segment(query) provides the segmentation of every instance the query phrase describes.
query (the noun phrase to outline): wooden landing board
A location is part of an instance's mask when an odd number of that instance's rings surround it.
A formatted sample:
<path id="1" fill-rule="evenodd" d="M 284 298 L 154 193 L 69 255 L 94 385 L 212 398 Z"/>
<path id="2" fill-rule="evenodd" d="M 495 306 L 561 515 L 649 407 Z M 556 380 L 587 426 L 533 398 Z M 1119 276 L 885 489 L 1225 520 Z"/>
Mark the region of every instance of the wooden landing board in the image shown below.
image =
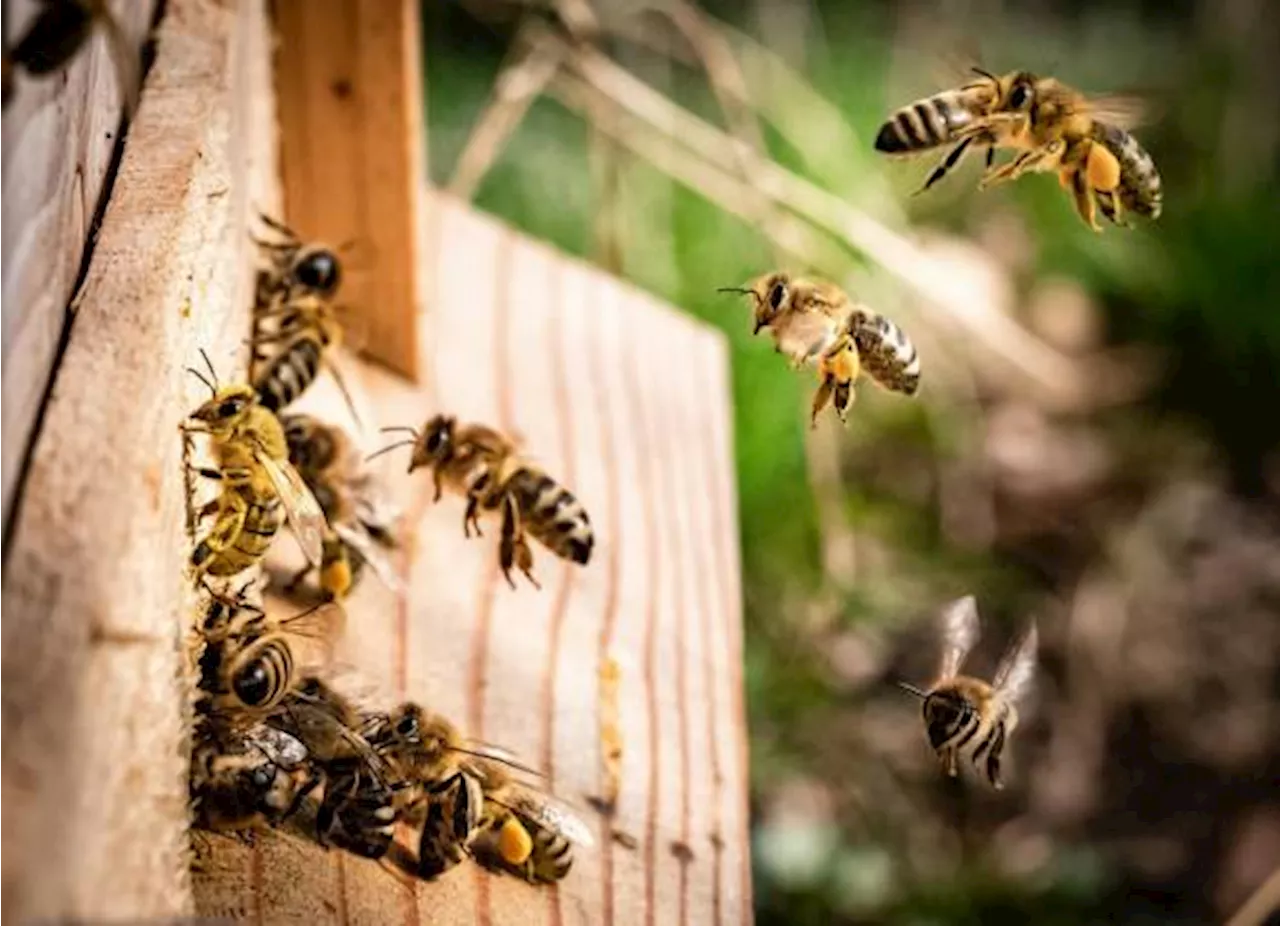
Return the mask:
<path id="1" fill-rule="evenodd" d="M 354 340 L 363 353 L 413 379 L 417 374 L 417 320 L 422 308 L 421 269 L 427 261 L 416 223 L 421 212 L 416 198 L 426 175 L 419 0 L 277 0 L 273 4 L 278 41 L 274 60 L 281 133 L 281 168 L 287 221 L 304 240 L 323 240 L 334 246 L 351 243 L 342 254 L 344 275 L 340 299 L 356 319 Z"/>
<path id="2" fill-rule="evenodd" d="M 198 912 L 266 922 L 492 924 L 737 924 L 751 921 L 742 676 L 740 586 L 727 353 L 721 336 L 630 287 L 535 243 L 443 196 L 431 197 L 436 281 L 422 387 L 413 387 L 377 368 L 363 367 L 360 384 L 381 425 L 419 425 L 437 409 L 521 433 L 529 453 L 584 501 L 598 536 L 592 562 L 584 568 L 560 562 L 538 547 L 535 569 L 544 588 L 510 590 L 496 569 L 496 524 L 480 540 L 462 538 L 462 501 L 450 497 L 433 506 L 428 475 L 405 476 L 407 449 L 381 460 L 408 514 L 402 565 L 410 591 L 399 601 L 370 578 L 348 604 L 348 640 L 335 655 L 391 700 L 410 697 L 463 723 L 469 735 L 509 747 L 546 772 L 553 792 L 579 805 L 596 835 L 597 848 L 578 851 L 573 871 L 558 888 L 534 888 L 465 863 L 435 882 L 404 886 L 376 864 L 273 832 L 250 848 L 223 836 L 210 838 L 194 881 Z M 607 657 L 619 663 L 623 759 L 617 815 L 608 822 L 586 804 L 602 790 L 599 669 Z M 346 421 L 332 384 L 320 383 L 298 408 Z M 630 849 L 609 838 L 613 826 L 636 841 Z"/>
<path id="3" fill-rule="evenodd" d="M 3 332 L 3 440 L 0 444 L 3 513 L 7 514 L 27 444 L 45 392 L 89 231 L 120 128 L 121 96 L 103 37 L 96 34 L 72 61 L 64 73 L 40 79 L 17 76 L 14 97 L 3 116 Z M 140 48 L 151 21 L 155 0 L 114 0 L 110 5 L 135 47 Z M 6 28 L 12 42 L 41 6 L 32 0 L 16 0 L 5 5 Z"/>
<path id="4" fill-rule="evenodd" d="M 5 921 L 143 920 L 188 912 L 186 716 L 189 690 L 179 677 L 180 654 L 195 602 L 183 572 L 189 552 L 180 421 L 209 394 L 182 368 L 199 363 L 198 349 L 206 348 L 224 378 L 243 375 L 249 319 L 251 259 L 246 233 L 248 202 L 277 202 L 266 26 L 262 0 L 170 0 L 159 32 L 158 56 L 146 84 L 34 453 L 4 564 L 3 678 L 3 908 Z"/>

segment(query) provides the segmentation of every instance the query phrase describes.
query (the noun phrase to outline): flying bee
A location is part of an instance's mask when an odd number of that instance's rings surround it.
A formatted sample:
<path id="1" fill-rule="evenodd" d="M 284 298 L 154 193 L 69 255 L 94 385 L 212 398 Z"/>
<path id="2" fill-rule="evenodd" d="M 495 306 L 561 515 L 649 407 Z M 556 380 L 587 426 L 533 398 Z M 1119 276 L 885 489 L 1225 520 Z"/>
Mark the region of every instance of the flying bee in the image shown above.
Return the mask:
<path id="1" fill-rule="evenodd" d="M 87 43 L 96 26 L 106 39 L 126 118 L 136 111 L 140 87 L 140 67 L 138 50 L 132 46 L 120 23 L 109 9 L 107 0 L 42 0 L 39 11 L 14 46 L 5 50 L 3 62 L 3 103 L 7 106 L 12 96 L 14 71 L 21 69 L 32 77 L 44 77 L 62 70 Z"/>
<path id="2" fill-rule="evenodd" d="M 198 469 L 199 474 L 222 483 L 219 495 L 198 512 L 199 519 L 215 516 L 213 527 L 195 547 L 191 559 L 197 583 L 207 574 L 226 578 L 260 562 L 286 517 L 307 559 L 316 566 L 321 562 L 323 540 L 327 527 L 322 509 L 288 459 L 288 448 L 280 422 L 272 412 L 262 406 L 254 389 L 246 384 L 219 386 L 211 364 L 204 354 L 212 379 L 190 369 L 210 390 L 213 396 L 193 412 L 183 427 L 184 434 L 201 431 L 209 436 L 219 466 Z"/>
<path id="3" fill-rule="evenodd" d="M 1132 212 L 1154 221 L 1162 212 L 1162 182 L 1153 159 L 1134 137 L 1125 130 L 1101 121 L 1095 121 L 1092 130 L 1094 143 L 1105 147 L 1117 160 L 1119 167 L 1119 184 L 1112 190 L 1097 189 L 1096 194 L 1097 204 L 1105 217 L 1114 224 L 1122 224 L 1123 213 Z"/>
<path id="4" fill-rule="evenodd" d="M 476 424 L 459 425 L 453 416 L 435 415 L 420 431 L 405 427 L 382 429 L 407 432 L 410 437 L 382 449 L 373 456 L 408 445 L 413 448 L 408 472 L 424 467 L 431 469 L 435 491 L 434 500 L 439 501 L 445 487 L 468 499 L 464 516 L 464 535 L 469 537 L 472 525 L 480 537 L 479 513 L 501 511 L 502 523 L 498 562 L 508 583 L 515 588 L 510 569 L 517 567 L 537 589 L 541 587 L 532 574 L 533 555 L 525 537 L 526 532 L 558 557 L 583 566 L 589 562 L 595 538 L 587 512 L 574 495 L 520 454 L 514 441 L 487 426 Z"/>
<path id="5" fill-rule="evenodd" d="M 291 811 L 296 810 L 303 797 L 323 783 L 325 792 L 316 816 L 316 837 L 325 846 L 336 835 L 342 847 L 368 858 L 381 858 L 392 843 L 397 816 L 396 793 L 402 786 L 394 771 L 360 732 L 363 720 L 356 708 L 331 686 L 313 676 L 307 676 L 290 691 L 266 722 L 302 742 L 312 760 L 312 777 L 300 789 Z"/>
<path id="6" fill-rule="evenodd" d="M 474 774 L 480 778 L 484 795 L 484 816 L 481 827 L 472 840 L 471 849 L 476 860 L 487 867 L 517 875 L 532 883 L 551 883 L 564 879 L 573 865 L 573 844 L 589 848 L 595 844 L 588 826 L 566 805 L 554 796 L 523 782 L 518 782 L 503 768 L 480 758 L 470 763 Z"/>
<path id="7" fill-rule="evenodd" d="M 250 601 L 242 589 L 231 595 L 220 595 L 210 591 L 210 602 L 205 610 L 200 629 L 205 645 L 199 661 L 200 677 L 204 713 L 215 720 L 229 721 L 242 717 L 256 720 L 275 709 L 292 689 L 296 680 L 295 657 L 288 635 L 333 634 L 332 621 L 340 621 L 340 610 L 334 605 L 318 606 L 286 619 L 272 618 L 259 606 Z"/>
<path id="8" fill-rule="evenodd" d="M 341 263 L 336 250 L 323 244 L 303 242 L 292 229 L 264 213 L 259 212 L 259 219 L 281 239 L 274 241 L 255 237 L 251 238 L 266 258 L 266 265 L 259 270 L 256 289 L 256 303 L 260 308 L 268 305 L 276 295 L 305 292 L 329 299 L 336 294 L 342 279 Z"/>
<path id="9" fill-rule="evenodd" d="M 342 598 L 354 587 L 367 563 L 392 590 L 399 590 L 401 584 L 384 550 L 397 547 L 394 522 L 397 514 L 384 494 L 351 437 L 342 429 L 308 415 L 291 414 L 280 417 L 289 449 L 289 460 L 311 490 L 323 510 L 330 529 L 324 543 L 320 573 L 320 586 L 329 598 Z M 309 564 L 287 586 L 294 589 L 313 569 Z"/>
<path id="10" fill-rule="evenodd" d="M 881 388 L 911 396 L 919 390 L 920 362 L 917 350 L 897 324 L 853 301 L 838 287 L 826 281 L 793 278 L 784 272 L 772 272 L 756 279 L 749 288 L 729 287 L 719 290 L 750 295 L 754 301 L 755 334 L 766 327 L 775 339 L 775 349 L 791 358 L 794 369 L 815 360 L 820 382 L 811 405 L 811 426 L 816 426 L 817 415 L 832 402 L 842 423 L 855 398 L 854 382 L 862 371 Z"/>
<path id="11" fill-rule="evenodd" d="M 276 825 L 287 815 L 310 777 L 307 750 L 297 739 L 263 724 L 258 724 L 237 734 L 200 735 L 192 752 L 190 786 L 198 826 L 212 830 L 257 830 L 264 824 Z"/>
<path id="12" fill-rule="evenodd" d="M 944 145 L 954 145 L 929 176 L 919 192 L 924 192 L 955 167 L 972 144 L 986 148 L 986 171 L 979 184 L 980 188 L 1011 180 L 1028 171 L 1057 173 L 1063 186 L 1071 190 L 1080 217 L 1096 231 L 1095 200 L 1105 198 L 1109 209 L 1121 182 L 1120 154 L 1099 135 L 1098 122 L 1120 131 L 1136 122 L 1140 110 L 1131 99 L 1116 97 L 1089 97 L 1052 77 L 1041 77 L 1026 71 L 1014 71 L 998 77 L 974 67 L 978 79 L 911 104 L 897 111 L 882 125 L 875 142 L 877 150 L 893 155 L 909 155 Z M 996 147 L 1018 152 L 1011 161 L 996 168 L 993 161 Z"/>
<path id="13" fill-rule="evenodd" d="M 937 679 L 926 691 L 899 681 L 900 687 L 921 699 L 923 719 L 929 741 L 947 774 L 957 776 L 957 756 L 967 751 L 976 769 L 985 756 L 985 777 L 994 788 L 1001 789 L 1000 762 L 1006 741 L 1012 734 L 1018 723 L 1017 703 L 1025 693 L 1034 675 L 1037 656 L 1037 632 L 1034 624 L 1003 656 L 991 683 L 972 677 L 958 674 L 963 661 L 980 634 L 976 602 L 971 595 L 949 604 L 942 614 L 943 649 Z"/>

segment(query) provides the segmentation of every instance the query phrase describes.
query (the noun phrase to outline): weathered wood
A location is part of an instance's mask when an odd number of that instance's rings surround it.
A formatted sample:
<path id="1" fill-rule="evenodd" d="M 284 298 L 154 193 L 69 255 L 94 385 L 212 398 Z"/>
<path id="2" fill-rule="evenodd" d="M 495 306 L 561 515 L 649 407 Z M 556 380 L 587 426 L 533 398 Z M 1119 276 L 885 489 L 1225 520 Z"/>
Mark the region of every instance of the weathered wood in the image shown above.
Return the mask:
<path id="1" fill-rule="evenodd" d="M 411 378 L 417 377 L 417 328 L 425 253 L 417 222 L 421 209 L 416 200 L 425 172 L 419 9 L 416 0 L 279 0 L 274 4 L 278 37 L 274 70 L 280 110 L 282 174 L 287 220 L 303 238 L 353 244 L 345 254 L 341 301 L 351 311 L 354 344 L 368 355 Z"/>
<path id="2" fill-rule="evenodd" d="M 292 834 L 269 834 L 253 847 L 212 836 L 194 881 L 198 912 L 271 922 L 522 923 L 741 923 L 751 919 L 746 807 L 745 722 L 742 705 L 739 581 L 729 423 L 727 354 L 720 336 L 629 286 L 529 240 L 451 200 L 436 194 L 434 313 L 421 346 L 426 383 L 415 387 L 375 367 L 362 366 L 358 384 L 376 410 L 376 425 L 420 424 L 437 409 L 500 426 L 523 437 L 529 453 L 582 499 L 592 517 L 598 544 L 587 568 L 562 563 L 538 547 L 536 570 L 544 589 L 508 589 L 496 566 L 496 525 L 487 526 L 484 539 L 463 539 L 461 500 L 449 497 L 432 506 L 429 476 L 405 474 L 407 450 L 380 463 L 407 511 L 402 559 L 408 594 L 398 602 L 371 577 L 348 605 L 348 640 L 335 655 L 394 699 L 408 696 L 463 723 L 469 734 L 516 750 L 546 773 L 552 790 L 578 806 L 596 834 L 597 848 L 578 851 L 574 870 L 558 888 L 535 888 L 466 863 L 433 883 L 402 884 L 376 864 L 319 848 Z M 617 661 L 623 754 L 617 814 L 609 821 L 586 804 L 604 788 L 599 725 L 601 664 Z M 345 421 L 338 393 L 320 383 L 299 407 Z M 610 838 L 613 827 L 638 841 L 631 849 Z"/>
<path id="3" fill-rule="evenodd" d="M 250 201 L 275 205 L 274 130 L 265 15 L 261 0 L 170 0 L 158 35 L 158 57 L 149 75 L 34 451 L 4 564 L 3 685 L 3 903 L 5 920 L 156 917 L 189 911 L 185 737 L 189 688 L 180 677 L 183 642 L 194 603 L 184 570 L 189 549 L 180 421 L 208 393 L 183 370 L 205 347 L 225 379 L 243 372 L 250 294 L 247 212 Z"/>
<path id="4" fill-rule="evenodd" d="M 3 114 L 3 237 L 1 246 L 3 274 L 3 439 L 0 443 L 1 510 L 7 515 L 28 442 L 48 383 L 88 235 L 119 133 L 122 99 L 105 40 L 96 34 L 62 74 L 36 79 L 18 75 L 13 99 Z M 135 47 L 140 49 L 152 18 L 155 0 L 118 0 L 110 5 Z M 6 27 L 11 42 L 32 19 L 40 6 L 34 0 L 16 0 L 5 7 Z"/>

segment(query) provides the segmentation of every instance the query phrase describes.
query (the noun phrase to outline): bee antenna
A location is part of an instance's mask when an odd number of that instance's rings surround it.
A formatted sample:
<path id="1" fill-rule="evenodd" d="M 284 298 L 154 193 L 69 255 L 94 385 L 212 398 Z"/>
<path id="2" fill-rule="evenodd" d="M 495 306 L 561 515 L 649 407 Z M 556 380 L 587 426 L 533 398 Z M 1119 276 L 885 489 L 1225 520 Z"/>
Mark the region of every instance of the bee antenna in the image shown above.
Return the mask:
<path id="1" fill-rule="evenodd" d="M 417 429 L 406 426 L 387 426 L 379 429 L 381 433 L 406 432 L 412 435 L 416 439 L 418 435 Z"/>
<path id="2" fill-rule="evenodd" d="M 203 385 L 210 389 L 212 395 L 216 396 L 217 392 L 216 388 L 213 385 L 200 371 L 194 368 L 188 367 L 187 366 L 186 371 L 191 374 L 201 381 Z"/>
<path id="3" fill-rule="evenodd" d="M 753 294 L 752 290 L 740 287 L 718 287 L 715 291 L 725 293 Z"/>
<path id="4" fill-rule="evenodd" d="M 989 72 L 977 66 L 972 66 L 971 70 L 981 76 L 993 81 L 997 81 L 997 78 Z"/>
<path id="5" fill-rule="evenodd" d="M 399 441 L 378 450 L 371 454 L 365 458 L 366 462 L 370 461 L 384 454 L 403 447 L 416 445 L 416 439 L 410 440 Z"/>
<path id="6" fill-rule="evenodd" d="M 206 351 L 202 348 L 199 349 L 201 355 L 204 360 L 216 392 L 216 388 L 219 384 L 217 375 L 213 365 Z"/>
<path id="7" fill-rule="evenodd" d="M 902 681 L 894 681 L 898 687 L 922 700 L 929 696 L 926 692 L 910 684 Z"/>
<path id="8" fill-rule="evenodd" d="M 457 746 L 449 746 L 450 751 L 456 752 L 496 762 L 522 772 L 541 778 L 544 774 L 513 759 L 493 754 L 480 750 L 475 750 Z"/>

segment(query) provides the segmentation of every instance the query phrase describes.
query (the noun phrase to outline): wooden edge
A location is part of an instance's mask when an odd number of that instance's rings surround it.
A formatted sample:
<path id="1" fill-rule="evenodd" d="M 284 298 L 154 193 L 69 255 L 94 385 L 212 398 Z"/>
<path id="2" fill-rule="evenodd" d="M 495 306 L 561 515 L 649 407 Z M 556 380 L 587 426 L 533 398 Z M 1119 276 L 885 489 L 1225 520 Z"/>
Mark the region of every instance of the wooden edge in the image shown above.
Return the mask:
<path id="1" fill-rule="evenodd" d="M 185 637 L 195 599 L 184 570 L 190 550 L 180 422 L 208 393 L 184 371 L 206 349 L 225 380 L 243 372 L 250 303 L 247 209 L 250 201 L 274 203 L 274 131 L 262 0 L 170 0 L 158 34 L 158 55 L 147 81 L 37 443 L 4 568 L 3 677 L 3 903 L 5 920 L 179 916 L 191 909 L 187 856 L 187 681 L 183 678 Z"/>
<path id="2" fill-rule="evenodd" d="M 511 748 L 546 774 L 549 788 L 576 808 L 595 836 L 594 849 L 576 849 L 573 871 L 556 888 L 535 888 L 466 863 L 432 883 L 399 881 L 375 863 L 320 848 L 293 831 L 265 834 L 252 849 L 228 837 L 209 837 L 195 881 L 197 911 L 203 915 L 338 922 L 468 924 L 750 923 L 751 914 L 739 584 L 726 347 L 722 336 L 627 285 L 507 228 L 447 196 L 434 195 L 436 292 L 425 386 L 413 386 L 375 366 L 360 365 L 354 378 L 375 414 L 370 446 L 378 444 L 377 425 L 415 425 L 440 410 L 520 433 L 537 462 L 575 493 L 589 512 L 598 540 L 589 566 L 563 564 L 538 547 L 535 570 L 544 587 L 509 589 L 496 569 L 493 526 L 479 540 L 462 538 L 460 499 L 432 503 L 429 477 L 405 474 L 404 451 L 377 464 L 407 515 L 400 561 L 408 593 L 399 599 L 371 578 L 348 600 L 347 636 L 331 656 L 355 674 L 355 691 L 384 704 L 407 696 L 460 722 L 470 735 Z M 617 808 L 611 816 L 596 812 L 589 801 L 607 788 L 600 731 L 612 712 L 619 721 L 622 747 Z M 297 407 L 348 427 L 351 421 L 333 384 L 322 380 Z M 609 662 L 617 668 L 616 711 L 600 670 Z M 402 832 L 398 857 L 413 857 L 415 833 Z"/>
<path id="3" fill-rule="evenodd" d="M 417 0 L 280 0 L 274 5 L 277 34 L 275 77 L 280 113 L 282 170 L 286 219 L 303 239 L 353 245 L 342 253 L 344 276 L 339 299 L 344 308 L 354 347 L 411 379 L 418 377 L 418 317 L 423 301 L 419 192 L 425 173 L 422 78 L 419 9 Z"/>

